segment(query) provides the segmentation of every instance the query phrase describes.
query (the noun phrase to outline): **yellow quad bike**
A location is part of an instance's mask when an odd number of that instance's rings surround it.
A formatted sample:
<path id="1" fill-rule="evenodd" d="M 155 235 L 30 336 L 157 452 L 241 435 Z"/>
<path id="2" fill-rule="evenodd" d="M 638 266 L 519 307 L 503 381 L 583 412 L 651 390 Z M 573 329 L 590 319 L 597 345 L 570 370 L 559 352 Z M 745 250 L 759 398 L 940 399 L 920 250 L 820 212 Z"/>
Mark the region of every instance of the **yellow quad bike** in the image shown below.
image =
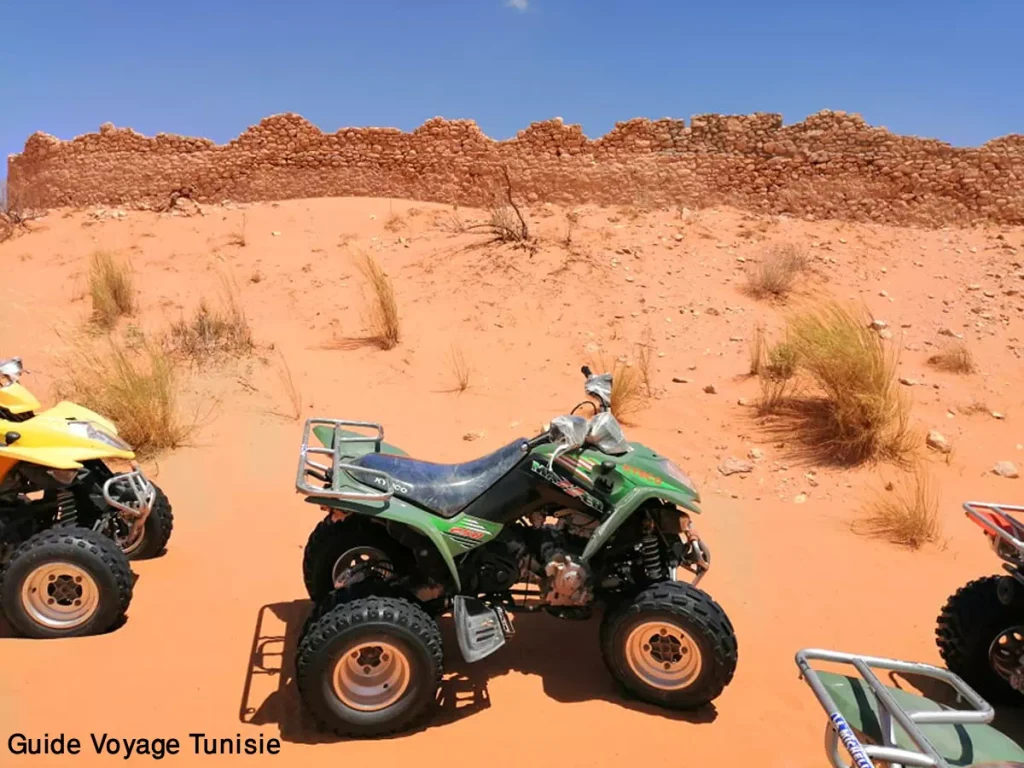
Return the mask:
<path id="1" fill-rule="evenodd" d="M 172 511 L 166 496 L 135 466 L 133 449 L 118 437 L 114 423 L 89 410 L 66 400 L 43 412 L 37 399 L 18 382 L 24 370 L 20 358 L 0 360 L 0 610 L 17 631 L 29 637 L 52 638 L 105 633 L 121 620 L 131 599 L 134 578 L 128 560 L 152 557 L 164 551 L 173 527 Z M 132 471 L 116 473 L 106 464 L 110 461 L 132 462 Z"/>

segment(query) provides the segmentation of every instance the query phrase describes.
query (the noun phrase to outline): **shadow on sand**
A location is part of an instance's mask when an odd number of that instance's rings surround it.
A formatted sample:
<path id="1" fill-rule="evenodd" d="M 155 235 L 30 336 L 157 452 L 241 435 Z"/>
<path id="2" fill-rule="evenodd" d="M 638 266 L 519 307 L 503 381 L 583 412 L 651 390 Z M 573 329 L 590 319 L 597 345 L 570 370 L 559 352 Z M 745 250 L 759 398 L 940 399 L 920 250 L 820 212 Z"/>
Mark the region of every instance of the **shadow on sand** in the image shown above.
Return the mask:
<path id="1" fill-rule="evenodd" d="M 490 706 L 488 679 L 513 671 L 541 676 L 545 693 L 556 701 L 568 703 L 599 699 L 614 702 L 634 710 L 671 719 L 694 723 L 710 723 L 718 716 L 713 704 L 698 712 L 674 712 L 624 698 L 605 667 L 599 650 L 597 618 L 586 621 L 561 620 L 544 614 L 522 614 L 515 617 L 516 635 L 492 656 L 471 665 L 465 663 L 458 649 L 450 617 L 441 617 L 440 624 L 445 646 L 445 674 L 438 696 L 438 708 L 415 732 L 445 725 L 470 716 Z M 240 722 L 259 726 L 278 725 L 282 741 L 307 744 L 339 741 L 338 737 L 318 731 L 314 721 L 301 704 L 294 678 L 294 660 L 298 637 L 312 604 L 307 600 L 299 600 L 262 606 L 258 614 L 241 701 Z"/>

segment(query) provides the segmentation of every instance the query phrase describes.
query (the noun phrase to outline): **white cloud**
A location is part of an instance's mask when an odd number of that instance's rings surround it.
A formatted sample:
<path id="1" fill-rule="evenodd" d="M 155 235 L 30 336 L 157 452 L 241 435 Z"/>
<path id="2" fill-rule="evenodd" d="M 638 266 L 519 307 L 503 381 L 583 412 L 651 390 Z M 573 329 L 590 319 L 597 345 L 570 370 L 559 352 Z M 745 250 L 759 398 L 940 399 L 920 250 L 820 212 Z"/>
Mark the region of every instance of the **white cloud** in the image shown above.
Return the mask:
<path id="1" fill-rule="evenodd" d="M 506 0 L 505 5 L 513 8 L 521 12 L 526 11 L 529 4 L 529 0 Z"/>

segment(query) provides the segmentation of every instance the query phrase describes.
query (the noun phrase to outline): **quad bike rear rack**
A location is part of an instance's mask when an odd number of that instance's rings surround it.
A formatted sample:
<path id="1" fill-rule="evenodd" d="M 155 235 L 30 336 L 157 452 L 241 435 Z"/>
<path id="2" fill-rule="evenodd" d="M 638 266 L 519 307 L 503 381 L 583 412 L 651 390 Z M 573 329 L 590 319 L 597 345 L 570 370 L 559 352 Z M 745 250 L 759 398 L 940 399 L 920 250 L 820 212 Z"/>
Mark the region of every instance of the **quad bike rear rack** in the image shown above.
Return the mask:
<path id="1" fill-rule="evenodd" d="M 970 501 L 964 503 L 963 507 L 968 517 L 982 528 L 990 538 L 993 548 L 999 557 L 1005 561 L 1004 568 L 1024 584 L 1024 577 L 1021 570 L 1024 566 L 1024 524 L 1012 516 L 1008 512 L 1024 513 L 1024 506 L 1020 506 Z"/>
<path id="2" fill-rule="evenodd" d="M 296 483 L 297 491 L 306 495 L 333 499 L 363 502 L 385 502 L 393 496 L 395 489 L 395 480 L 386 472 L 358 466 L 348 461 L 367 451 L 346 453 L 346 448 L 358 444 L 372 443 L 374 452 L 380 452 L 384 437 L 383 425 L 371 422 L 317 418 L 306 419 L 304 427 Z M 327 426 L 333 428 L 331 447 L 310 445 L 313 429 L 318 426 Z M 360 489 L 369 487 L 355 478 L 351 472 L 370 478 L 384 490 L 365 491 Z M 345 433 L 344 426 L 376 430 L 375 436 Z M 323 464 L 312 459 L 311 455 L 331 456 L 330 464 Z M 313 485 L 307 480 L 311 477 L 327 485 Z"/>
<path id="3" fill-rule="evenodd" d="M 950 764 L 939 754 L 919 726 L 924 725 L 961 725 L 990 723 L 995 715 L 994 709 L 959 677 L 950 671 L 926 664 L 900 661 L 893 659 L 818 649 L 803 649 L 795 657 L 800 673 L 829 717 L 830 728 L 826 740 L 826 750 L 834 768 L 876 768 L 871 759 L 884 761 L 892 768 L 912 767 L 950 768 Z M 862 744 L 842 714 L 816 670 L 809 663 L 814 660 L 852 665 L 876 698 L 883 745 Z M 956 710 L 950 709 L 908 711 L 896 701 L 888 689 L 873 672 L 871 668 L 930 678 L 951 686 L 956 692 L 959 700 L 966 700 L 971 709 Z M 917 749 L 913 750 L 897 747 L 896 725 L 904 730 Z M 848 764 L 840 751 L 840 743 L 853 761 Z"/>

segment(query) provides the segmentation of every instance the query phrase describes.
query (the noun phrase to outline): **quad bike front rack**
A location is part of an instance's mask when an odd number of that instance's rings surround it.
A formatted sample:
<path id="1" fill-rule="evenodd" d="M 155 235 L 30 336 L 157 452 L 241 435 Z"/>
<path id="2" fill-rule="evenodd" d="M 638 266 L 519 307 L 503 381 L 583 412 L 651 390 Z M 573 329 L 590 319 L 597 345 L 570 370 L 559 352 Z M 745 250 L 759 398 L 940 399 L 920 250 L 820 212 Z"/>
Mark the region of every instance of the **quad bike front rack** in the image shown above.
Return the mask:
<path id="1" fill-rule="evenodd" d="M 384 438 L 384 431 L 382 425 L 370 422 L 317 418 L 309 418 L 304 426 L 296 484 L 297 491 L 306 495 L 362 502 L 385 502 L 393 496 L 395 488 L 395 480 L 386 472 L 358 466 L 346 460 L 354 458 L 353 454 L 346 454 L 344 448 L 356 444 L 373 443 L 375 452 L 379 452 Z M 310 446 L 313 429 L 318 426 L 327 426 L 333 428 L 331 447 Z M 359 490 L 355 485 L 363 485 L 351 473 L 372 478 L 383 490 L 370 492 Z M 345 434 L 343 427 L 352 427 L 376 430 L 376 436 Z M 311 459 L 310 455 L 323 455 L 332 457 L 329 466 Z M 348 473 L 355 484 L 344 483 L 344 473 Z M 327 486 L 310 484 L 308 477 L 314 478 Z"/>
<path id="2" fill-rule="evenodd" d="M 1024 513 L 1024 506 L 1020 506 L 970 501 L 962 505 L 968 517 L 982 528 L 988 536 L 996 554 L 1005 561 L 1004 568 L 1024 584 L 1024 576 L 1021 569 L 1024 568 L 1024 524 L 1012 516 L 1008 512 Z"/>
<path id="3" fill-rule="evenodd" d="M 884 761 L 893 768 L 903 767 L 950 768 L 950 764 L 939 754 L 919 726 L 924 725 L 961 725 L 990 723 L 995 715 L 994 709 L 959 677 L 950 671 L 926 664 L 900 661 L 893 659 L 818 649 L 803 649 L 795 657 L 801 676 L 810 687 L 829 718 L 830 729 L 826 739 L 826 750 L 834 768 L 875 768 L 873 759 Z M 809 665 L 812 660 L 852 665 L 874 695 L 878 706 L 878 717 L 883 745 L 862 744 L 844 717 L 816 670 Z M 874 673 L 873 668 L 934 679 L 953 687 L 960 700 L 965 700 L 971 708 L 960 710 L 947 709 L 911 711 L 901 706 Z M 905 749 L 897 746 L 896 725 L 901 726 L 917 750 Z M 841 753 L 840 743 L 853 761 L 848 764 Z"/>
<path id="4" fill-rule="evenodd" d="M 109 506 L 121 513 L 130 526 L 129 540 L 134 540 L 144 527 L 155 503 L 156 497 L 156 488 L 135 465 L 133 471 L 115 475 L 104 482 L 101 489 L 104 499 Z"/>

